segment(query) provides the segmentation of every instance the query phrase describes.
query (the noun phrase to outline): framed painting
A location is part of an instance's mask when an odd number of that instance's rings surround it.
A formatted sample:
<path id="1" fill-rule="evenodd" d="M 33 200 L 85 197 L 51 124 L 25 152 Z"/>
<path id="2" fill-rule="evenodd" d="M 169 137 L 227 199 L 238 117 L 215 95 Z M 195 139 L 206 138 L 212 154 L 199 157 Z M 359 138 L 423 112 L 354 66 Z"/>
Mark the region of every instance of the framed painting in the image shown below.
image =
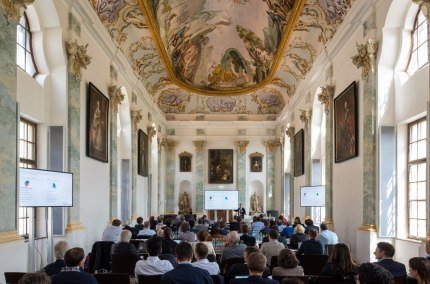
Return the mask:
<path id="1" fill-rule="evenodd" d="M 233 183 L 233 149 L 209 149 L 209 183 L 213 184 L 224 183 Z"/>
<path id="2" fill-rule="evenodd" d="M 87 110 L 86 149 L 87 156 L 106 163 L 108 162 L 108 131 L 109 105 L 109 101 L 107 97 L 91 83 L 89 82 L 87 104 Z"/>
<path id="3" fill-rule="evenodd" d="M 301 130 L 297 132 L 294 136 L 294 177 L 296 177 L 300 176 L 304 174 L 304 132 L 302 128 Z"/>
<path id="4" fill-rule="evenodd" d="M 250 172 L 262 172 L 263 166 L 262 162 L 263 154 L 256 152 L 249 155 L 250 161 Z"/>
<path id="5" fill-rule="evenodd" d="M 334 141 L 335 155 L 335 163 L 339 163 L 358 156 L 358 112 L 357 89 L 356 82 L 354 81 L 338 96 L 334 100 L 334 123 L 335 137 Z"/>
<path id="6" fill-rule="evenodd" d="M 179 154 L 179 164 L 180 172 L 191 172 L 191 170 L 192 154 L 185 151 Z"/>
<path id="7" fill-rule="evenodd" d="M 146 133 L 144 133 L 140 128 L 138 131 L 138 174 L 142 176 L 147 177 L 148 175 L 148 137 Z"/>

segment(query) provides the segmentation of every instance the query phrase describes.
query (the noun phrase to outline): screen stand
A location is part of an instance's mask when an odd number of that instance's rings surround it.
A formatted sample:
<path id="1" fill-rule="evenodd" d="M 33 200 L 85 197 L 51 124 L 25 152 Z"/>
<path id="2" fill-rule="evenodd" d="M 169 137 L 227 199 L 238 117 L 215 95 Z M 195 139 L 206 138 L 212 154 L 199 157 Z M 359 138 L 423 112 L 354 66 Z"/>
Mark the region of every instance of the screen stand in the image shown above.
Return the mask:
<path id="1" fill-rule="evenodd" d="M 29 225 L 28 232 L 29 233 L 28 238 L 28 254 L 27 271 L 30 272 L 34 272 L 36 271 L 35 266 L 35 232 L 34 215 L 35 209 L 34 207 L 30 207 L 25 210 L 28 210 Z"/>
<path id="2" fill-rule="evenodd" d="M 52 211 L 53 213 L 52 207 L 48 207 L 47 210 L 48 217 L 47 220 L 47 263 L 52 263 L 53 261 L 53 217 L 52 219 L 53 214 Z"/>

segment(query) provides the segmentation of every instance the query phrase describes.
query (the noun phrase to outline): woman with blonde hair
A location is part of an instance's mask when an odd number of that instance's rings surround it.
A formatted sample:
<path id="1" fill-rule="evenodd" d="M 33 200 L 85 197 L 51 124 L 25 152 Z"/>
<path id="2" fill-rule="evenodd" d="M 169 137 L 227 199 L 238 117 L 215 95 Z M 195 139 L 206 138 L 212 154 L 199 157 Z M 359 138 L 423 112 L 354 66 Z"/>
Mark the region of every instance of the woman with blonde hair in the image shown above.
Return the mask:
<path id="1" fill-rule="evenodd" d="M 302 267 L 298 265 L 300 263 L 299 262 L 294 253 L 289 249 L 284 249 L 280 251 L 278 258 L 278 264 L 279 266 L 274 268 L 272 272 L 272 276 L 277 276 L 281 277 L 286 276 L 303 276 L 304 272 Z"/>
<path id="2" fill-rule="evenodd" d="M 299 248 L 298 244 L 303 242 L 309 239 L 309 235 L 305 234 L 305 229 L 301 224 L 297 224 L 295 228 L 294 229 L 294 233 L 291 238 L 290 241 L 290 245 L 292 249 L 297 249 Z"/>

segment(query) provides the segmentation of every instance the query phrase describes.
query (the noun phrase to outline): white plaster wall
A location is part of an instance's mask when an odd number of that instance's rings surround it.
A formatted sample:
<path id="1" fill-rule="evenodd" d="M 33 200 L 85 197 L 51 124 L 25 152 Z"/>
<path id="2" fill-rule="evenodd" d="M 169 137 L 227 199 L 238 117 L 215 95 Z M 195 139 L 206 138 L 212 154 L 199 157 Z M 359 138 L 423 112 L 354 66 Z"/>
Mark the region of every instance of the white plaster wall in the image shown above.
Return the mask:
<path id="1" fill-rule="evenodd" d="M 28 248 L 27 244 L 22 240 L 18 241 L 10 242 L 0 244 L 0 260 L 0 283 L 6 283 L 4 277 L 4 272 L 27 272 L 27 254 Z"/>

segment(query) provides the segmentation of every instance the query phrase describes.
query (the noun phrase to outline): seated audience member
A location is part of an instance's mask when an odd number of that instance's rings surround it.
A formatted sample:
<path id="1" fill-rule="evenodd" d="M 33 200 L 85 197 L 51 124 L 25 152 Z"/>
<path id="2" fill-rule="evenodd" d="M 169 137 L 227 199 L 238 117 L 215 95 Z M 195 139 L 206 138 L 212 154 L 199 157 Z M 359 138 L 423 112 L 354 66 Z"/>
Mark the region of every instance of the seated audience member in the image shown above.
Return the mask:
<path id="1" fill-rule="evenodd" d="M 102 235 L 102 241 L 111 241 L 115 242 L 115 243 L 119 241 L 119 236 L 122 230 L 120 226 L 121 226 L 121 221 L 117 219 L 114 219 L 111 224 L 112 225 L 107 226 Z"/>
<path id="2" fill-rule="evenodd" d="M 205 244 L 200 242 L 195 244 L 194 253 L 194 257 L 196 258 L 196 262 L 192 263 L 192 265 L 208 271 L 210 275 L 218 275 L 220 272 L 219 265 L 215 262 L 210 262 L 207 258 L 209 253 L 208 248 Z"/>
<path id="3" fill-rule="evenodd" d="M 127 230 L 131 232 L 132 234 L 132 238 L 136 238 L 137 234 L 137 232 L 134 227 L 129 226 L 130 222 L 127 220 L 123 220 L 122 223 L 122 228 L 123 226 L 122 230 Z"/>
<path id="4" fill-rule="evenodd" d="M 195 220 L 193 219 L 189 220 L 188 222 L 190 226 L 190 231 L 193 232 L 194 232 Z"/>
<path id="5" fill-rule="evenodd" d="M 311 229 L 315 229 L 318 233 L 319 232 L 319 228 L 318 226 L 314 226 L 314 223 L 312 219 L 309 218 L 305 220 L 305 226 L 306 224 L 305 230 L 305 234 L 309 234 L 309 230 Z"/>
<path id="6" fill-rule="evenodd" d="M 375 263 L 383 267 L 390 272 L 393 276 L 394 277 L 406 277 L 406 270 L 405 265 L 399 262 L 393 260 L 393 257 L 395 253 L 395 249 L 393 245 L 389 243 L 385 242 L 379 242 L 375 250 L 374 254 L 377 260 L 379 261 Z"/>
<path id="7" fill-rule="evenodd" d="M 172 231 L 177 231 L 176 228 L 174 228 L 172 224 L 172 219 L 170 218 L 168 218 L 164 220 L 165 227 L 164 225 L 163 228 L 168 227 L 172 229 Z"/>
<path id="8" fill-rule="evenodd" d="M 232 231 L 227 235 L 227 239 L 225 245 L 226 246 L 223 250 L 220 260 L 220 266 L 223 267 L 224 262 L 228 259 L 234 258 L 238 258 L 243 257 L 245 246 L 239 244 L 240 239 L 238 234 L 236 231 Z"/>
<path id="9" fill-rule="evenodd" d="M 323 247 L 325 251 L 325 246 L 331 244 L 337 244 L 338 242 L 338 238 L 337 234 L 329 230 L 326 223 L 322 222 L 320 225 L 320 228 L 321 230 L 318 236 L 319 243 L 320 242 L 323 246 Z"/>
<path id="10" fill-rule="evenodd" d="M 388 271 L 382 267 L 377 264 L 373 263 L 362 263 L 358 268 L 358 275 L 357 284 L 359 283 L 364 284 L 390 284 L 394 283 L 394 280 L 392 274 Z"/>
<path id="11" fill-rule="evenodd" d="M 297 256 L 301 256 L 303 254 L 307 255 L 312 254 L 323 254 L 324 250 L 321 243 L 316 239 L 318 235 L 317 231 L 314 229 L 310 229 L 309 232 L 309 240 L 304 241 L 300 247 L 297 252 Z"/>
<path id="12" fill-rule="evenodd" d="M 278 231 L 281 232 L 282 232 L 285 227 L 286 227 L 281 218 L 280 220 L 279 217 L 276 221 L 276 225 L 278 226 Z"/>
<path id="13" fill-rule="evenodd" d="M 164 233 L 164 237 L 162 240 L 162 250 L 163 254 L 173 254 L 175 253 L 175 249 L 177 245 L 177 244 L 173 239 L 173 233 L 171 228 L 167 227 L 163 230 L 162 230 Z"/>
<path id="14" fill-rule="evenodd" d="M 426 247 L 425 245 L 427 255 L 426 257 L 429 261 L 430 259 L 430 239 L 429 237 L 426 241 Z"/>
<path id="15" fill-rule="evenodd" d="M 278 219 L 283 220 L 281 221 L 285 224 L 289 221 L 284 217 L 284 213 L 283 215 L 282 211 L 278 217 Z"/>
<path id="16" fill-rule="evenodd" d="M 193 250 L 191 244 L 184 242 L 178 244 L 175 251 L 176 255 L 176 259 L 178 264 L 174 269 L 164 274 L 162 280 L 161 284 L 191 283 L 212 284 L 214 283 L 208 271 L 191 265 L 191 261 L 193 257 Z"/>
<path id="17" fill-rule="evenodd" d="M 220 229 L 219 233 L 224 236 L 226 236 L 230 231 L 231 230 L 227 229 L 227 226 L 225 222 L 221 222 L 220 225 Z"/>
<path id="18" fill-rule="evenodd" d="M 206 229 L 201 229 L 197 234 L 197 242 L 193 244 L 194 254 L 195 252 L 195 248 L 196 244 L 201 243 L 205 244 L 208 248 L 208 254 L 210 254 L 216 256 L 216 255 L 212 242 L 206 241 L 208 237 L 208 233 Z"/>
<path id="19" fill-rule="evenodd" d="M 255 246 L 249 246 L 245 248 L 243 256 L 244 258 L 244 263 L 236 263 L 231 266 L 225 276 L 225 283 L 229 283 L 230 280 L 235 278 L 235 276 L 238 276 L 249 275 L 249 272 L 247 264 L 248 260 L 248 256 L 252 253 L 259 252 L 259 249 Z M 267 265 L 263 274 L 263 277 L 266 278 L 270 275 L 270 271 Z"/>
<path id="20" fill-rule="evenodd" d="M 51 282 L 51 278 L 46 274 L 42 272 L 36 272 L 34 273 L 27 273 L 22 276 L 18 281 L 17 283 L 20 284 L 50 284 Z"/>
<path id="21" fill-rule="evenodd" d="M 158 231 L 159 229 L 163 229 L 165 226 L 164 222 L 163 224 L 164 218 L 161 216 L 160 215 L 157 219 L 157 222 L 155 230 Z"/>
<path id="22" fill-rule="evenodd" d="M 291 238 L 294 233 L 294 229 L 290 222 L 286 222 L 286 227 L 282 230 L 281 235 L 286 237 L 287 238 Z"/>
<path id="23" fill-rule="evenodd" d="M 232 284 L 265 283 L 264 284 L 280 283 L 277 281 L 263 278 L 262 276 L 264 271 L 266 267 L 266 258 L 262 253 L 257 252 L 253 253 L 252 253 L 248 256 L 248 260 L 247 264 L 249 272 L 249 277 L 244 279 L 235 279 L 229 282 Z"/>
<path id="24" fill-rule="evenodd" d="M 224 236 L 219 233 L 219 228 L 215 226 L 212 226 L 210 233 L 210 234 L 207 239 L 207 241 L 211 241 L 211 242 L 215 240 L 219 241 L 224 242 L 226 241 L 226 237 Z"/>
<path id="25" fill-rule="evenodd" d="M 145 221 L 143 227 L 143 229 L 138 232 L 137 236 L 145 236 L 149 237 L 155 235 L 156 233 L 155 231 L 150 229 L 150 223 L 149 221 Z"/>
<path id="26" fill-rule="evenodd" d="M 194 225 L 193 232 L 197 234 L 200 230 L 207 230 L 207 227 L 203 225 L 202 220 L 200 217 L 197 221 L 198 224 L 195 227 Z"/>
<path id="27" fill-rule="evenodd" d="M 304 235 L 305 230 L 303 226 L 301 224 L 297 224 L 294 229 L 294 233 L 291 238 L 290 241 L 290 245 L 292 249 L 298 249 L 298 244 L 299 242 L 302 243 L 310 238 L 309 237 L 309 236 L 305 234 Z"/>
<path id="28" fill-rule="evenodd" d="M 286 237 L 279 234 L 278 241 L 286 246 L 288 245 L 288 241 Z M 263 237 L 262 243 L 269 242 L 269 236 L 267 235 L 268 236 Z M 275 224 L 270 227 L 271 229 L 278 230 L 278 226 Z"/>
<path id="29" fill-rule="evenodd" d="M 256 240 L 254 236 L 250 236 L 249 233 L 249 226 L 246 224 L 242 226 L 242 236 L 240 236 L 240 240 L 247 246 L 253 246 L 256 244 Z"/>
<path id="30" fill-rule="evenodd" d="M 208 220 L 206 215 L 203 215 L 201 219 L 202 219 L 202 224 L 206 226 L 207 227 L 209 227 L 210 224 L 209 220 Z"/>
<path id="31" fill-rule="evenodd" d="M 280 251 L 278 258 L 278 267 L 273 268 L 272 275 L 273 276 L 280 276 L 278 277 L 287 276 L 303 276 L 304 272 L 302 267 L 298 265 L 300 263 L 299 262 L 294 253 L 289 249 L 284 249 Z"/>
<path id="32" fill-rule="evenodd" d="M 217 226 L 215 227 L 221 228 L 221 226 L 220 225 L 223 220 L 223 218 L 221 217 L 217 217 L 217 221 L 215 222 L 214 223 L 212 226 Z"/>
<path id="33" fill-rule="evenodd" d="M 286 278 L 282 280 L 281 284 L 306 284 L 303 281 L 297 278 Z"/>
<path id="34" fill-rule="evenodd" d="M 134 256 L 136 260 L 140 260 L 140 258 L 134 245 L 130 243 L 130 240 L 132 236 L 132 233 L 128 230 L 123 230 L 120 235 L 120 241 L 112 246 L 111 249 L 111 254 L 125 254 L 129 255 Z"/>
<path id="35" fill-rule="evenodd" d="M 160 275 L 165 273 L 173 269 L 173 265 L 167 260 L 160 260 L 159 257 L 161 250 L 162 245 L 161 240 L 157 237 L 152 237 L 146 241 L 146 248 L 149 255 L 146 260 L 140 260 L 136 263 L 135 270 L 135 276 L 137 280 L 139 275 Z"/>
<path id="36" fill-rule="evenodd" d="M 157 222 L 158 221 L 156 221 L 154 216 L 150 216 L 149 220 L 150 224 L 150 229 L 155 231 L 156 230 Z"/>
<path id="37" fill-rule="evenodd" d="M 159 229 L 156 233 L 156 236 L 160 238 L 164 238 L 164 230 L 163 229 Z"/>
<path id="38" fill-rule="evenodd" d="M 231 223 L 230 224 L 230 231 L 240 231 L 240 223 L 242 220 L 240 216 L 236 216 L 236 214 L 233 218 L 234 221 Z"/>
<path id="39" fill-rule="evenodd" d="M 409 260 L 409 276 L 412 278 L 417 280 L 418 284 L 426 284 L 430 283 L 430 261 L 427 259 L 423 257 L 414 257 Z"/>
<path id="40" fill-rule="evenodd" d="M 333 250 L 330 255 L 328 261 L 320 274 L 336 275 L 340 275 L 348 279 L 354 280 L 354 277 L 357 273 L 357 266 L 354 262 L 350 254 L 349 249 L 344 243 L 339 243 L 334 246 Z"/>
<path id="41" fill-rule="evenodd" d="M 270 229 L 270 221 L 267 219 L 266 219 L 262 222 L 264 223 L 264 227 L 265 228 L 261 229 L 260 233 L 261 231 L 262 235 L 266 236 L 269 233 Z"/>
<path id="42" fill-rule="evenodd" d="M 181 232 L 183 232 L 179 235 L 179 239 L 183 241 L 184 242 L 193 242 L 196 240 L 196 236 L 195 233 L 190 231 L 190 224 L 187 222 L 183 222 L 180 227 Z"/>
<path id="43" fill-rule="evenodd" d="M 135 224 L 135 229 L 138 233 L 141 229 L 142 231 L 144 227 L 143 224 L 143 219 L 142 217 L 138 217 L 136 220 L 137 224 Z"/>
<path id="44" fill-rule="evenodd" d="M 49 276 L 51 276 L 60 272 L 63 267 L 65 267 L 64 256 L 65 252 L 67 251 L 69 246 L 67 241 L 58 241 L 54 246 L 54 253 L 56 260 L 56 261 L 44 267 L 42 270 L 44 272 Z"/>
<path id="45" fill-rule="evenodd" d="M 254 215 L 254 221 L 251 226 L 252 226 L 252 231 L 254 232 L 258 232 L 262 230 L 265 226 L 263 222 L 261 222 L 261 218 L 259 217 L 255 217 Z"/>
<path id="46" fill-rule="evenodd" d="M 300 218 L 301 217 L 295 217 L 294 221 L 292 226 L 295 228 L 296 226 L 300 224 L 301 226 L 302 224 Z"/>
<path id="47" fill-rule="evenodd" d="M 81 267 L 82 267 L 84 260 L 85 256 L 83 248 L 76 247 L 66 251 L 64 258 L 65 266 L 60 273 L 53 275 L 51 278 L 53 284 L 67 284 L 80 283 L 87 284 L 85 283 L 92 284 L 97 284 L 97 281 L 93 275 L 82 271 Z"/>
<path id="48" fill-rule="evenodd" d="M 285 248 L 284 244 L 283 244 L 278 241 L 279 233 L 277 229 L 271 229 L 269 232 L 269 242 L 263 243 L 260 249 L 261 253 L 267 258 L 267 265 L 270 266 L 272 256 L 278 256 L 281 250 Z"/>

